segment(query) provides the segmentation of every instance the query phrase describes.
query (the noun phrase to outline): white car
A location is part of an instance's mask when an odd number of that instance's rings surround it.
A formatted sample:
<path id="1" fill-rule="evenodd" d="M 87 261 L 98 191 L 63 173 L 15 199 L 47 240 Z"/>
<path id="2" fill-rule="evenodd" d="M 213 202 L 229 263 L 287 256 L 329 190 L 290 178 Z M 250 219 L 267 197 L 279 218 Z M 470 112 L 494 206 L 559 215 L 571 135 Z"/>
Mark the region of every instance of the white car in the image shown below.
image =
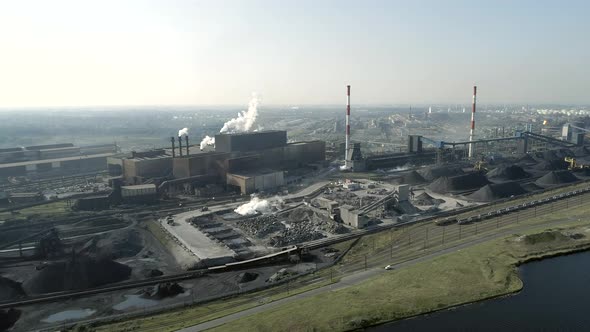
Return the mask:
<path id="1" fill-rule="evenodd" d="M 385 270 L 392 270 L 395 268 L 391 265 L 387 265 L 386 267 L 385 265 Z"/>

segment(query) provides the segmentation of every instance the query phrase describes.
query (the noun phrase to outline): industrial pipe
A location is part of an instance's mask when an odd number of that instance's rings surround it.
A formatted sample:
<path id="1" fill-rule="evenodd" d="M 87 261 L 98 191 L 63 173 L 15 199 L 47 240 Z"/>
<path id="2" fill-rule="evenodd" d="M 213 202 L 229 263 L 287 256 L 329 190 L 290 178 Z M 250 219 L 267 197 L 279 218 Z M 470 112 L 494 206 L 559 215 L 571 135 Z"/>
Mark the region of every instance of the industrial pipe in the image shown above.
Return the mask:
<path id="1" fill-rule="evenodd" d="M 473 88 L 473 99 L 472 106 L 471 123 L 470 136 L 469 141 L 473 141 L 474 139 L 475 120 L 476 104 L 476 98 L 477 88 L 475 85 Z M 474 150 L 474 143 L 469 144 L 468 156 L 470 159 L 473 158 Z"/>

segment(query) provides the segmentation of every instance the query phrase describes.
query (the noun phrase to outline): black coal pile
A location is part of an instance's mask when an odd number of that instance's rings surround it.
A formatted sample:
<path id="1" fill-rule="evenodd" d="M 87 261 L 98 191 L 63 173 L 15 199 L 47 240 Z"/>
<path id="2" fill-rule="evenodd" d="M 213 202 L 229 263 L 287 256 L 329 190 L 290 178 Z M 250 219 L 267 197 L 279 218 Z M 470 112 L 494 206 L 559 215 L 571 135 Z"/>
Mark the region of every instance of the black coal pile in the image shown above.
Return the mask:
<path id="1" fill-rule="evenodd" d="M 445 202 L 444 200 L 435 198 L 428 194 L 428 193 L 425 192 L 415 197 L 413 201 L 413 204 L 419 206 L 425 206 L 441 204 Z"/>
<path id="2" fill-rule="evenodd" d="M 21 311 L 13 308 L 9 308 L 11 309 L 4 310 L 0 310 L 0 331 L 7 331 L 17 322 L 21 315 Z"/>
<path id="3" fill-rule="evenodd" d="M 177 283 L 161 283 L 149 290 L 145 296 L 151 298 L 164 299 L 162 298 L 172 297 L 184 293 L 184 288 Z"/>
<path id="4" fill-rule="evenodd" d="M 586 156 L 590 154 L 590 151 L 587 147 L 583 146 L 581 147 L 576 147 L 572 149 L 572 151 L 575 157 L 581 157 Z"/>
<path id="5" fill-rule="evenodd" d="M 138 230 L 128 229 L 120 232 L 112 232 L 101 236 L 96 245 L 98 248 L 98 252 L 100 256 L 110 257 L 112 259 L 116 259 L 126 257 L 132 257 L 139 253 L 143 248 L 143 240 Z"/>
<path id="6" fill-rule="evenodd" d="M 441 166 L 429 167 L 419 170 L 418 172 L 424 179 L 428 181 L 432 181 L 438 178 L 443 177 L 447 177 L 464 174 L 463 170 L 458 166 L 454 166 L 448 165 L 450 166 Z"/>
<path id="7" fill-rule="evenodd" d="M 562 159 L 566 157 L 571 157 L 575 156 L 575 154 L 572 150 L 568 149 L 558 149 L 554 150 L 555 154 L 556 155 L 558 159 Z"/>
<path id="8" fill-rule="evenodd" d="M 487 173 L 487 177 L 490 179 L 515 180 L 530 177 L 529 173 L 525 172 L 523 168 L 517 165 L 501 165 Z"/>
<path id="9" fill-rule="evenodd" d="M 534 184 L 544 187 L 562 184 L 578 181 L 578 178 L 569 171 L 552 171 L 537 180 Z"/>
<path id="10" fill-rule="evenodd" d="M 413 185 L 420 184 L 427 182 L 425 178 L 416 171 L 412 171 L 402 176 L 401 181 L 400 183 Z"/>
<path id="11" fill-rule="evenodd" d="M 534 169 L 541 170 L 560 170 L 567 169 L 568 165 L 564 160 L 560 159 L 557 159 L 553 160 L 544 160 L 538 163 L 537 165 L 533 166 Z"/>
<path id="12" fill-rule="evenodd" d="M 25 290 L 31 294 L 40 294 L 71 290 L 84 289 L 122 281 L 128 279 L 131 274 L 131 268 L 123 264 L 104 258 L 93 258 L 85 256 L 78 256 L 66 262 L 60 262 L 48 265 L 41 269 L 38 273 L 25 283 Z"/>
<path id="13" fill-rule="evenodd" d="M 541 159 L 548 160 L 554 160 L 559 159 L 559 157 L 556 152 L 555 150 L 547 150 L 536 154 L 539 155 Z"/>
<path id="14" fill-rule="evenodd" d="M 238 281 L 238 283 L 245 283 L 253 281 L 258 278 L 258 274 L 257 273 L 247 272 L 242 272 L 244 273 L 240 273 L 237 277 Z"/>
<path id="15" fill-rule="evenodd" d="M 533 192 L 535 191 L 542 190 L 543 188 L 539 186 L 534 183 L 528 183 L 521 185 L 521 187 L 529 192 Z"/>
<path id="16" fill-rule="evenodd" d="M 6 301 L 16 299 L 20 297 L 24 297 L 26 295 L 22 287 L 21 283 L 15 281 L 4 277 L 0 277 L 0 301 Z"/>
<path id="17" fill-rule="evenodd" d="M 506 183 L 493 184 L 489 184 L 481 188 L 472 194 L 468 196 L 468 198 L 475 201 L 484 202 L 489 202 L 495 200 L 515 196 L 522 195 L 528 192 L 517 183 L 515 182 L 504 182 Z"/>
<path id="18" fill-rule="evenodd" d="M 479 173 L 471 173 L 468 174 L 450 177 L 442 177 L 438 179 L 429 185 L 428 188 L 433 191 L 437 193 L 443 193 L 454 192 L 473 189 L 478 188 L 490 183 L 485 176 Z"/>
<path id="19" fill-rule="evenodd" d="M 518 158 L 518 163 L 521 164 L 527 165 L 530 164 L 537 164 L 538 162 L 537 160 L 533 158 L 530 154 L 527 154 L 519 159 Z"/>
<path id="20" fill-rule="evenodd" d="M 143 274 L 146 278 L 151 278 L 161 276 L 164 274 L 163 272 L 157 269 L 147 269 L 149 270 L 145 270 Z"/>

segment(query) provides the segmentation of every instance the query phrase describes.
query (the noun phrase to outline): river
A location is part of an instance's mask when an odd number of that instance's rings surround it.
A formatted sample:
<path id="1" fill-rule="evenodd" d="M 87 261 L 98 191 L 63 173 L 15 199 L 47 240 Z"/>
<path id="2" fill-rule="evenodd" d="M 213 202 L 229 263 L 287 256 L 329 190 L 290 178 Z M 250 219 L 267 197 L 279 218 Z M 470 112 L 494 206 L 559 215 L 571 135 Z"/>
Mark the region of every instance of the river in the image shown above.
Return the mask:
<path id="1" fill-rule="evenodd" d="M 590 315 L 588 308 L 590 301 L 590 252 L 580 253 L 537 261 L 522 265 L 519 270 L 524 286 L 522 291 L 514 295 L 472 304 L 417 317 L 385 324 L 366 330 L 373 332 L 396 331 L 551 331 L 590 331 Z"/>

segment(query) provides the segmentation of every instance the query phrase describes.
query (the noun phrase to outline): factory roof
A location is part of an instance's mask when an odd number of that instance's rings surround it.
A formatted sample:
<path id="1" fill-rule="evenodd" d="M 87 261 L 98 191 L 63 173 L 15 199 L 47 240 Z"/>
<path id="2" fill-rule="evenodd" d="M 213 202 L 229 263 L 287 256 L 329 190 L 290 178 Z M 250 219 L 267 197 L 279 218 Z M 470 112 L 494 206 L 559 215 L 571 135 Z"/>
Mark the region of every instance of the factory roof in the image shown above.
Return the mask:
<path id="1" fill-rule="evenodd" d="M 157 186 L 154 184 L 143 184 L 139 185 L 135 185 L 125 186 L 121 186 L 122 189 L 133 190 L 149 189 L 153 189 Z"/>
<path id="2" fill-rule="evenodd" d="M 91 159 L 95 158 L 108 157 L 115 155 L 115 153 L 104 153 L 100 154 L 93 154 L 76 156 L 59 158 L 51 159 L 36 160 L 20 162 L 8 163 L 4 164 L 0 164 L 0 168 L 4 168 L 17 167 L 31 165 L 44 164 L 56 162 L 79 160 Z"/>
<path id="3" fill-rule="evenodd" d="M 247 178 L 252 177 L 268 174 L 280 172 L 282 173 L 284 171 L 280 171 L 271 169 L 257 169 L 259 170 L 251 171 L 241 171 L 230 173 L 227 174 L 230 175 Z"/>
<path id="4" fill-rule="evenodd" d="M 279 132 L 287 132 L 284 130 L 266 130 L 262 131 L 257 131 L 245 132 L 225 133 L 216 134 L 216 136 L 226 135 L 231 136 L 239 136 L 252 135 L 268 133 Z"/>

